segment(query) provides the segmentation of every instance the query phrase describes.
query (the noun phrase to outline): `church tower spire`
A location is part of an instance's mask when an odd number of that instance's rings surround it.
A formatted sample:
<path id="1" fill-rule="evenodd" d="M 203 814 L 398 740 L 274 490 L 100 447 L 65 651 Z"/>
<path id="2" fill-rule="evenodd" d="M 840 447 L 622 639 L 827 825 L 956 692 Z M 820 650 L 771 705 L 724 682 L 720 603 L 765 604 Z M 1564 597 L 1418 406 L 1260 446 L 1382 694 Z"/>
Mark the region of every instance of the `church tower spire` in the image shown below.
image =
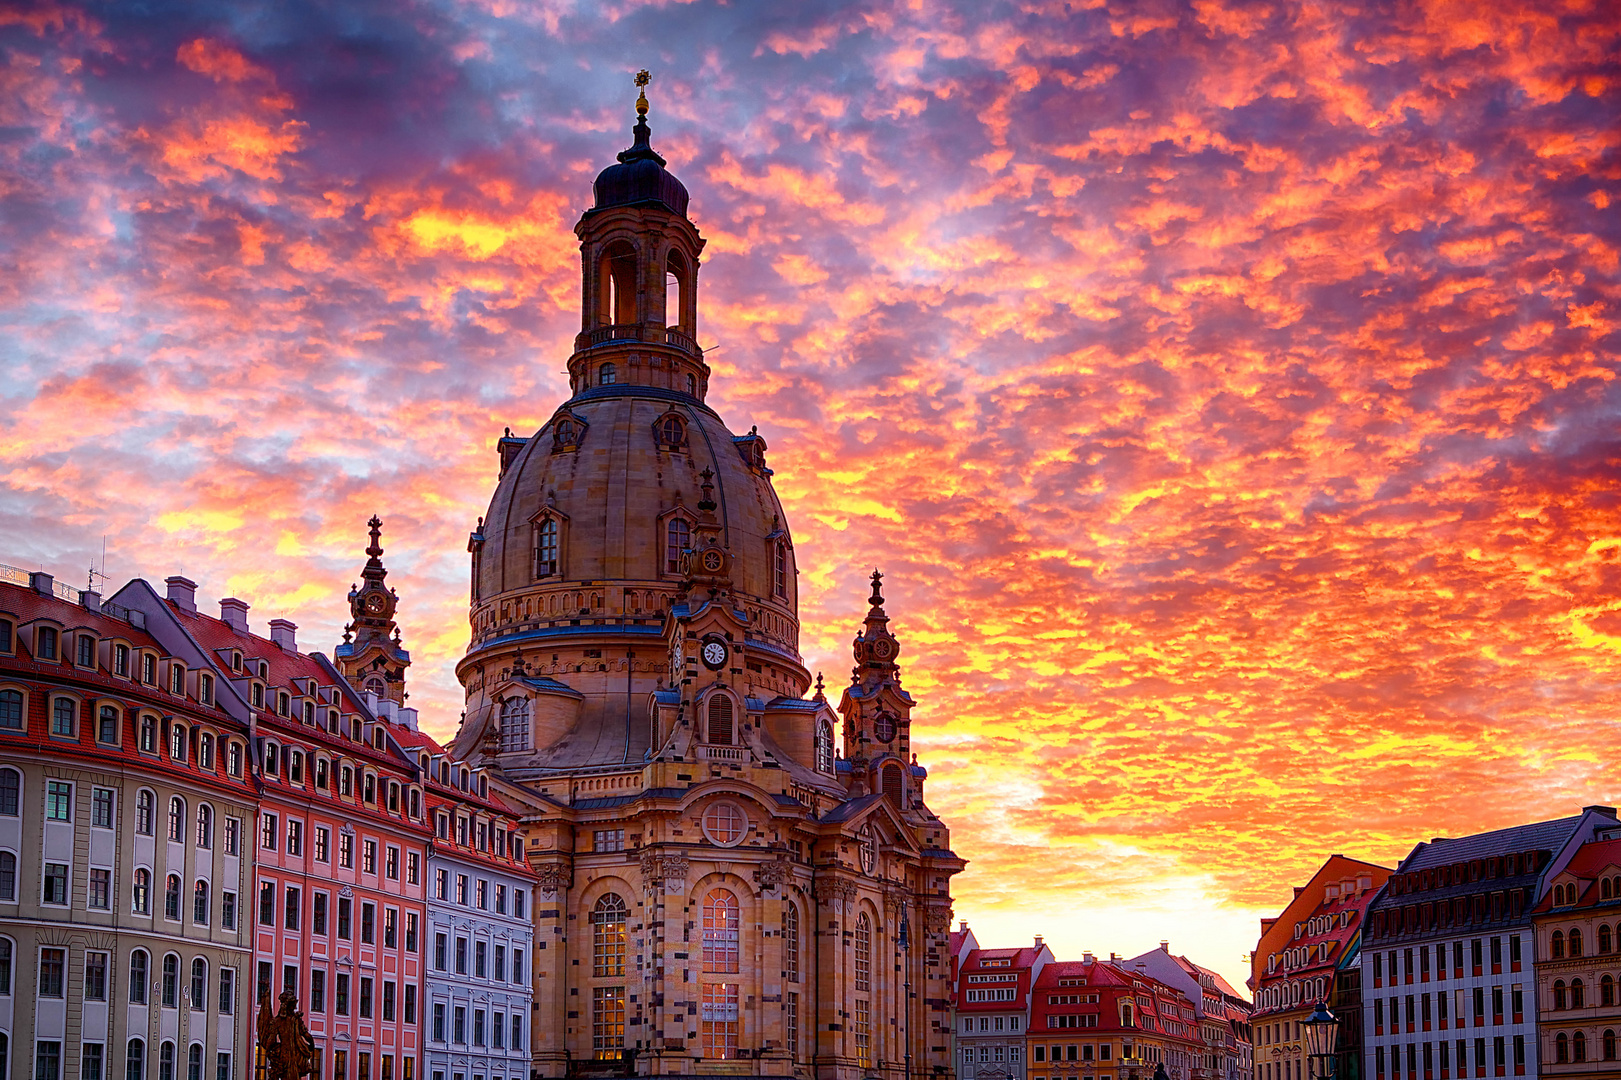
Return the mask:
<path id="1" fill-rule="evenodd" d="M 384 550 L 380 541 L 382 522 L 375 514 L 368 522 L 370 543 L 365 550 L 368 559 L 362 571 L 362 584 L 352 587 L 349 598 L 352 620 L 345 628 L 344 641 L 335 651 L 337 667 L 356 690 L 373 693 L 402 707 L 407 697 L 404 686 L 405 671 L 411 663 L 409 653 L 403 648 L 400 631 L 394 619 L 398 601 L 397 593 L 385 584 L 387 573 L 381 559 Z"/>
<path id="2" fill-rule="evenodd" d="M 666 160 L 652 148 L 645 89 L 652 79 L 645 69 L 636 75 L 638 94 L 632 147 L 617 154 L 617 163 L 600 172 L 594 183 L 594 204 L 575 226 L 582 254 L 582 324 L 569 365 L 571 388 L 575 395 L 598 388 L 628 384 L 659 387 L 703 401 L 710 372 L 697 341 L 697 275 L 705 242 L 687 215 L 689 196 L 683 184 L 665 168 Z"/>
<path id="3" fill-rule="evenodd" d="M 908 810 L 921 796 L 921 781 L 910 765 L 910 713 L 915 701 L 901 686 L 897 659 L 901 645 L 889 628 L 889 618 L 884 607 L 881 572 L 875 569 L 870 577 L 871 593 L 862 631 L 854 638 L 853 649 L 856 664 L 852 672 L 852 682 L 841 699 L 839 710 L 845 721 L 845 757 L 851 760 L 853 795 L 881 791 L 899 810 Z"/>

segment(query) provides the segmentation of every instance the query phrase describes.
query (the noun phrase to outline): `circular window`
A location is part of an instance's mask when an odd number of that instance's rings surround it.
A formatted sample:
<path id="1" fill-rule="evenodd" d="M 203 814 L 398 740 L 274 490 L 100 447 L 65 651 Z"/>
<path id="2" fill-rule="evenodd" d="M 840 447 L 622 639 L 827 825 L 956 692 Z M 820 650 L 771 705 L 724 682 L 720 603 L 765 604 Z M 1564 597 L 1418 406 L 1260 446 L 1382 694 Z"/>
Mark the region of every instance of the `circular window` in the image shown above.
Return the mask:
<path id="1" fill-rule="evenodd" d="M 703 816 L 702 825 L 705 835 L 712 843 L 726 847 L 734 846 L 743 840 L 748 824 L 748 817 L 738 806 L 729 802 L 717 802 L 708 807 Z"/>

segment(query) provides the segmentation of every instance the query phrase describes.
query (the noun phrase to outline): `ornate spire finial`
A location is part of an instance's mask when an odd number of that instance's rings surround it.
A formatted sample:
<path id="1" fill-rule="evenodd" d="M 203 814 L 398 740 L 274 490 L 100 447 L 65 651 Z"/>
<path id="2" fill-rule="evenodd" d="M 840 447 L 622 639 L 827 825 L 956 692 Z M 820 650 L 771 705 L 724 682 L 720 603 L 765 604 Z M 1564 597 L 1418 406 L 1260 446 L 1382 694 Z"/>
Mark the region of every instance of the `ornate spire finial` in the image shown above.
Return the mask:
<path id="1" fill-rule="evenodd" d="M 636 105 L 639 120 L 644 121 L 649 109 L 649 103 L 645 95 L 645 88 L 651 81 L 650 72 L 646 69 L 641 69 L 634 78 L 634 83 L 640 90 Z"/>
<path id="2" fill-rule="evenodd" d="M 716 507 L 713 497 L 713 482 L 714 472 L 706 467 L 701 474 L 701 484 L 702 496 L 698 504 L 698 509 L 705 514 L 712 514 Z"/>
<path id="3" fill-rule="evenodd" d="M 869 604 L 873 607 L 880 607 L 884 604 L 884 599 L 881 592 L 882 573 L 875 568 L 871 576 L 872 586 L 872 593 L 869 599 Z"/>
<path id="4" fill-rule="evenodd" d="M 366 552 L 371 558 L 376 559 L 384 552 L 380 544 L 380 537 L 382 522 L 378 516 L 373 515 L 368 523 L 371 542 Z"/>
<path id="5" fill-rule="evenodd" d="M 816 679 L 814 700 L 825 700 L 823 672 L 818 671 Z"/>

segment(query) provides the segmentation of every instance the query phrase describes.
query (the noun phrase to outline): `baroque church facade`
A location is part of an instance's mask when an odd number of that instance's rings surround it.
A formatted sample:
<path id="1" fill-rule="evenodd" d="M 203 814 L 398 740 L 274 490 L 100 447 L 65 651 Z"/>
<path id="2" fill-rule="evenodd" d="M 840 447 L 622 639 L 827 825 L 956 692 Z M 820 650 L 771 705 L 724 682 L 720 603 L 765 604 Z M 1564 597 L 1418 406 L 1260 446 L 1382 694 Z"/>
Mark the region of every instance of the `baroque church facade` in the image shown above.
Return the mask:
<path id="1" fill-rule="evenodd" d="M 595 201 L 576 226 L 583 266 L 582 325 L 568 364 L 571 396 L 533 436 L 500 439 L 500 476 L 487 512 L 471 535 L 470 647 L 457 667 L 467 706 L 450 752 L 488 775 L 492 794 L 522 810 L 528 865 L 539 878 L 533 909 L 534 1071 L 535 1076 L 716 1074 L 816 1079 L 950 1075 L 950 879 L 965 866 L 923 798 L 926 773 L 910 750 L 910 709 L 876 571 L 849 683 L 833 702 L 800 659 L 795 548 L 758 432 L 735 435 L 705 401 L 711 373 L 697 342 L 699 268 L 705 241 L 687 215 L 688 193 L 651 146 L 645 93 L 638 101 L 633 145 L 595 179 Z M 410 657 L 378 627 L 391 623 L 393 596 L 371 571 L 354 598 L 356 642 L 340 651 L 346 675 L 388 696 Z"/>

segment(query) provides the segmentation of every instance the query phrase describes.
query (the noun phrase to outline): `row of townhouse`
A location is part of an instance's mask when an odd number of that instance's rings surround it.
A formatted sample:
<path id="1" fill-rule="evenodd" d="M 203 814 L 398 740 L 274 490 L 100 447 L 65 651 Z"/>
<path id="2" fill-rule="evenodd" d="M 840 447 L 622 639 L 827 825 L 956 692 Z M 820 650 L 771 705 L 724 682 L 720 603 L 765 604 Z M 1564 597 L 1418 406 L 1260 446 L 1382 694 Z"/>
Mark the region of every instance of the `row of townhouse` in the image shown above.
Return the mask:
<path id="1" fill-rule="evenodd" d="M 972 931 L 964 923 L 951 939 L 954 994 L 954 1058 L 960 1080 L 1216 1080 L 1251 1080 L 1247 1002 L 1217 974 L 1169 951 L 1169 944 L 1130 961 L 1114 955 L 1105 961 L 1087 952 L 1080 961 L 1058 961 L 1039 936 L 1030 948 L 981 949 Z"/>
<path id="2" fill-rule="evenodd" d="M 233 1080 L 255 1074 L 255 1020 L 261 999 L 292 990 L 315 1040 L 319 1080 L 514 1080 L 529 1074 L 533 875 L 525 868 L 522 834 L 511 810 L 489 792 L 487 782 L 420 731 L 399 687 L 370 686 L 320 653 L 299 652 L 291 623 L 273 620 L 266 638 L 248 629 L 246 603 L 223 599 L 219 618 L 198 612 L 191 582 L 171 577 L 164 596 L 137 579 L 110 597 L 66 587 L 45 574 L 0 568 L 0 1079 Z"/>
<path id="3" fill-rule="evenodd" d="M 1477 1080 L 1488 1077 L 1574 1077 L 1621 1080 L 1621 991 L 1621 826 L 1612 807 L 1591 805 L 1573 816 L 1418 844 L 1394 870 L 1335 854 L 1294 895 L 1278 917 L 1264 920 L 1253 962 L 1257 1080 L 1308 1080 L 1311 1074 L 1301 1025 L 1321 1002 L 1338 1018 L 1337 1080 Z"/>

